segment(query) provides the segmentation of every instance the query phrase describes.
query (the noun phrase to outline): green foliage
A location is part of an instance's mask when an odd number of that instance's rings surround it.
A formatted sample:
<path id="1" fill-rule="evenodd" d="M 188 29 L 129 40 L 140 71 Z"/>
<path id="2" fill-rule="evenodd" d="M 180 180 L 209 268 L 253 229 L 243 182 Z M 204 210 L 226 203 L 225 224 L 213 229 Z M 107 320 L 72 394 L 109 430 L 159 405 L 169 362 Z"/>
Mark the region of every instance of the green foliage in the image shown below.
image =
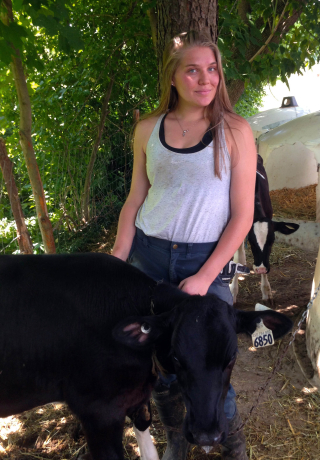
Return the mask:
<path id="1" fill-rule="evenodd" d="M 284 6 L 285 2 L 265 0 L 248 0 L 249 8 L 246 21 L 241 20 L 233 0 L 219 2 L 219 20 L 220 30 L 218 45 L 224 57 L 225 71 L 227 80 L 239 79 L 256 86 L 263 82 L 268 82 L 274 85 L 279 77 L 286 84 L 289 76 L 294 73 L 301 73 L 306 65 L 311 66 L 320 60 L 320 2 L 316 1 L 304 2 L 290 0 L 286 11 L 291 12 L 295 9 L 303 10 L 299 20 L 290 29 L 287 33 L 280 35 L 277 28 L 280 18 L 279 4 Z M 272 39 L 262 52 L 255 57 L 252 62 L 249 62 L 253 49 L 260 50 L 271 36 Z"/>
<path id="2" fill-rule="evenodd" d="M 38 57 L 39 49 L 35 39 L 38 35 L 38 31 L 48 35 L 49 36 L 58 36 L 58 48 L 63 51 L 78 50 L 83 49 L 83 43 L 81 38 L 81 34 L 77 27 L 73 27 L 70 23 L 70 9 L 74 4 L 68 0 L 42 1 L 32 1 L 18 0 L 13 2 L 14 22 L 9 22 L 5 24 L 0 21 L 0 66 L 8 66 L 11 61 L 11 56 L 20 53 L 20 55 L 26 54 L 27 60 L 29 65 L 42 70 L 42 64 Z M 6 9 L 2 8 L 5 14 Z"/>
<path id="3" fill-rule="evenodd" d="M 156 61 L 150 34 L 140 32 L 149 29 L 148 19 L 140 5 L 130 8 L 134 4 L 120 3 L 116 1 L 88 3 L 81 1 L 68 11 L 69 29 L 56 28 L 54 1 L 44 10 L 32 5 L 37 14 L 32 11 L 32 17 L 25 14 L 25 23 L 36 50 L 36 58 L 43 66 L 40 72 L 38 63 L 30 57 L 31 47 L 22 49 L 28 77 L 28 86 L 33 108 L 33 142 L 46 196 L 49 211 L 54 221 L 56 243 L 59 251 L 80 250 L 84 243 L 77 245 L 76 241 L 88 241 L 84 237 L 89 231 L 81 220 L 81 200 L 87 168 L 97 133 L 103 99 L 112 77 L 115 81 L 110 99 L 103 137 L 99 148 L 91 186 L 92 198 L 90 206 L 93 223 L 104 221 L 106 225 L 116 221 L 119 212 L 129 190 L 132 166 L 130 135 L 133 124 L 133 109 L 138 108 L 143 111 L 150 110 L 156 100 L 157 77 Z M 14 163 L 14 171 L 24 211 L 27 217 L 35 214 L 32 193 L 19 145 L 19 108 L 16 102 L 15 90 L 10 68 L 4 66 L 0 72 L 0 129 L 5 138 L 9 155 Z M 6 192 L 4 188 L 0 205 L 0 211 L 4 217 L 11 213 Z M 79 33 L 84 49 L 78 50 L 76 44 Z M 61 47 L 62 32 L 69 38 Z"/>
<path id="4" fill-rule="evenodd" d="M 258 113 L 262 105 L 262 101 L 265 94 L 263 87 L 260 84 L 257 88 L 252 85 L 248 85 L 244 92 L 241 96 L 238 101 L 234 107 L 235 112 L 242 117 L 247 118 L 254 115 Z"/>
<path id="5" fill-rule="evenodd" d="M 17 235 L 15 223 L 12 217 L 0 219 L 0 236 L 1 234 L 0 254 L 20 254 L 19 246 L 17 240 Z M 27 227 L 32 239 L 34 248 L 34 253 L 39 254 L 43 252 L 43 245 L 39 228 L 37 220 L 34 216 L 26 219 L 26 223 Z"/>

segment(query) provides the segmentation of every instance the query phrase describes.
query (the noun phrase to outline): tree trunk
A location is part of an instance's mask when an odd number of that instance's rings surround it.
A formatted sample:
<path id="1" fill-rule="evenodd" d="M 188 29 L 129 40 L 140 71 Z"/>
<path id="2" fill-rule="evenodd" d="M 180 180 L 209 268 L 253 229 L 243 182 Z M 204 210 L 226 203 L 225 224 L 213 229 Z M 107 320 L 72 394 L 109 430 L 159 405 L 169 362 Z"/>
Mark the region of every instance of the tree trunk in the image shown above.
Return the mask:
<path id="1" fill-rule="evenodd" d="M 13 51 L 15 55 L 12 56 L 12 69 L 19 103 L 20 115 L 20 132 L 19 130 L 20 143 L 23 151 L 33 192 L 38 220 L 44 246 L 45 253 L 56 253 L 52 227 L 48 215 L 44 192 L 38 167 L 32 143 L 31 133 L 32 131 L 32 118 L 31 105 L 22 63 L 20 56 L 20 52 L 12 46 Z M 12 4 L 11 0 L 6 0 L 2 2 L 7 11 L 7 16 L 2 15 L 2 19 L 5 24 L 13 21 L 12 8 Z"/>
<path id="2" fill-rule="evenodd" d="M 24 216 L 19 197 L 18 192 L 12 170 L 13 170 L 13 165 L 7 154 L 6 148 L 4 140 L 0 138 L 0 165 L 6 186 L 13 214 L 16 224 L 19 248 L 21 253 L 28 254 L 33 254 L 33 247 L 31 239 L 27 228 L 25 222 Z"/>
<path id="3" fill-rule="evenodd" d="M 227 87 L 228 93 L 230 100 L 232 106 L 234 106 L 244 91 L 245 84 L 244 81 L 240 80 L 231 80 L 233 81 L 227 83 Z"/>
<path id="4" fill-rule="evenodd" d="M 162 66 L 162 56 L 166 43 L 177 34 L 191 30 L 197 30 L 195 31 L 205 30 L 210 34 L 212 41 L 216 44 L 218 36 L 218 0 L 157 0 L 157 13 L 158 24 L 157 31 L 158 35 L 157 40 L 157 45 L 160 73 Z"/>
<path id="5" fill-rule="evenodd" d="M 82 201 L 82 211 L 83 217 L 86 222 L 89 220 L 89 205 L 90 189 L 94 165 L 99 147 L 100 145 L 105 123 L 106 118 L 108 110 L 108 106 L 112 90 L 114 79 L 112 78 L 107 89 L 105 94 L 101 111 L 100 120 L 97 134 L 95 142 L 92 151 L 87 171 Z"/>

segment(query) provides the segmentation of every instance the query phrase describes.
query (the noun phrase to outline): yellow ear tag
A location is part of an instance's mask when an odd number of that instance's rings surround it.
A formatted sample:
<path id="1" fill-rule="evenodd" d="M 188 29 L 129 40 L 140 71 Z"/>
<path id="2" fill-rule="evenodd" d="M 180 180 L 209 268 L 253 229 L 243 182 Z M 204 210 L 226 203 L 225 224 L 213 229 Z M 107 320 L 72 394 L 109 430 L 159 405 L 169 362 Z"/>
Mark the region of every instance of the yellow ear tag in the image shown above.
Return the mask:
<path id="1" fill-rule="evenodd" d="M 264 324 L 262 318 L 259 323 L 256 324 L 256 330 L 252 335 L 252 339 L 253 345 L 255 348 L 259 348 L 269 346 L 274 344 L 274 339 L 272 330 L 268 329 Z"/>

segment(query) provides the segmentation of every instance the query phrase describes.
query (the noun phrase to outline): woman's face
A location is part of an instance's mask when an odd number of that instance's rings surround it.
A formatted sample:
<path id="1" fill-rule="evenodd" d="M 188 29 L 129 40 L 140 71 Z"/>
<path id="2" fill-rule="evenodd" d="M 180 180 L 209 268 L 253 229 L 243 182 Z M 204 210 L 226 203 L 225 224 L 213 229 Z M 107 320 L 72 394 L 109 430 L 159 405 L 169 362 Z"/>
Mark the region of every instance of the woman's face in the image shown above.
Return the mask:
<path id="1" fill-rule="evenodd" d="M 172 80 L 175 87 L 178 93 L 179 99 L 179 103 L 189 104 L 191 106 L 197 106 L 204 107 L 208 106 L 215 96 L 219 82 L 219 74 L 217 68 L 217 62 L 214 53 L 210 48 L 200 47 L 194 47 L 185 51 Z"/>

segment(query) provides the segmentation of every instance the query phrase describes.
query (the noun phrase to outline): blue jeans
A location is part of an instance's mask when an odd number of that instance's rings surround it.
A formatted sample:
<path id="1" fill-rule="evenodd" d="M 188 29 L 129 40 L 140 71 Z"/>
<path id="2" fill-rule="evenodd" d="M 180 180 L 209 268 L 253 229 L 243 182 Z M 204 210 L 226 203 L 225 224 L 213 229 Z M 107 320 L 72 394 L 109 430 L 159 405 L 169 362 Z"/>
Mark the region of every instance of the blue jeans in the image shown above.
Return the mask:
<path id="1" fill-rule="evenodd" d="M 141 229 L 137 228 L 128 259 L 128 262 L 148 275 L 156 281 L 163 280 L 173 285 L 177 285 L 184 279 L 197 273 L 210 256 L 218 243 L 188 243 L 172 242 L 145 235 Z M 232 295 L 229 288 L 229 284 L 222 281 L 219 275 L 209 287 L 208 293 L 217 295 L 221 299 L 232 305 L 233 303 Z M 224 408 L 227 419 L 232 419 L 236 411 L 235 392 L 233 388 L 230 384 L 226 398 Z M 165 377 L 160 374 L 160 379 L 162 383 L 168 386 L 177 378 L 174 374 L 170 374 Z"/>

